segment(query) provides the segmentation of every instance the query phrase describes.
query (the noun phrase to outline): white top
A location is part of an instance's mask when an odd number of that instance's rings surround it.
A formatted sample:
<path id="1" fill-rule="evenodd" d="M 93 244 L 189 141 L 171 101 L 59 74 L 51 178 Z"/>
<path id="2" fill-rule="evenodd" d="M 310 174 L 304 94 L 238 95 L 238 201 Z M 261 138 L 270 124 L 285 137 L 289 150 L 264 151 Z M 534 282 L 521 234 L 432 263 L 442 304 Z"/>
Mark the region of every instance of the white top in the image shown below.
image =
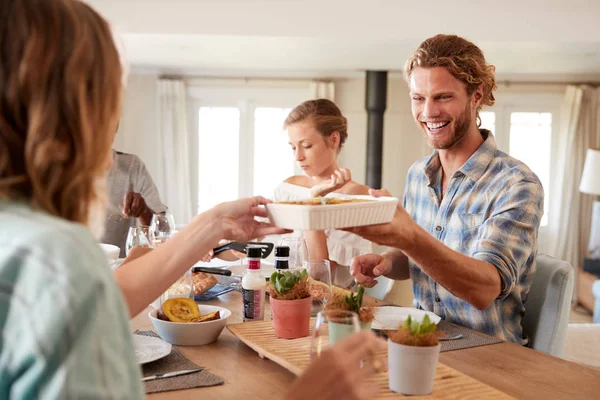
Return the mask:
<path id="1" fill-rule="evenodd" d="M 324 231 L 327 241 L 327 246 L 330 260 L 334 261 L 340 265 L 348 267 L 351 263 L 351 259 L 356 256 L 373 252 L 373 243 L 355 234 L 339 230 L 329 229 Z M 290 201 L 311 198 L 310 188 L 283 182 L 275 188 L 273 201 Z M 325 197 L 343 197 L 348 195 L 338 193 L 330 193 Z M 302 232 L 294 232 L 295 236 L 301 236 Z"/>

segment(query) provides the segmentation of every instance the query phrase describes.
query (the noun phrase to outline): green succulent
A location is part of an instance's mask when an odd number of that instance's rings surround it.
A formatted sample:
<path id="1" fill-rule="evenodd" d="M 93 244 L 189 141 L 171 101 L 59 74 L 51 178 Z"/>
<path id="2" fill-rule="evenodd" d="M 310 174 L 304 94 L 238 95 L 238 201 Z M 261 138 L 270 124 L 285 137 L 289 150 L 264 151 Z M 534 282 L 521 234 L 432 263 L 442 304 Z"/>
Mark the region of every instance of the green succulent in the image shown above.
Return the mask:
<path id="1" fill-rule="evenodd" d="M 436 331 L 436 324 L 431 321 L 428 315 L 425 316 L 420 324 L 418 320 L 414 319 L 409 315 L 407 319 L 406 319 L 404 323 L 404 327 L 410 330 L 410 331 L 414 336 L 432 333 Z"/>
<path id="2" fill-rule="evenodd" d="M 360 283 L 357 287 L 357 293 L 351 293 L 345 297 L 345 301 L 349 306 L 349 310 L 358 313 L 362 307 L 363 297 L 365 289 Z"/>
<path id="3" fill-rule="evenodd" d="M 299 282 L 308 278 L 308 273 L 306 269 L 299 271 L 277 271 L 273 272 L 270 278 L 271 283 L 275 289 L 279 294 L 283 294 L 287 292 L 293 288 Z"/>

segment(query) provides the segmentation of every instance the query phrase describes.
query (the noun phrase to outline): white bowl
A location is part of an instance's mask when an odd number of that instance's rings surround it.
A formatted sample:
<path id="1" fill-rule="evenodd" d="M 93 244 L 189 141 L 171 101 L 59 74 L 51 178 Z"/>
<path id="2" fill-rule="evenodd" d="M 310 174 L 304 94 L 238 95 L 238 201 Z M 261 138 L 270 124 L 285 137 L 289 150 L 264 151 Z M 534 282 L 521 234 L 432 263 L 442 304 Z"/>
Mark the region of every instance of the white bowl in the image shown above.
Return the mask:
<path id="1" fill-rule="evenodd" d="M 120 252 L 120 248 L 114 245 L 110 244 L 99 243 L 100 246 L 107 256 L 107 257 L 110 261 L 114 261 L 118 259 L 119 257 Z"/>
<path id="2" fill-rule="evenodd" d="M 392 221 L 399 199 L 392 197 L 350 196 L 339 197 L 343 198 L 372 200 L 368 202 L 322 205 L 304 205 L 271 203 L 266 205 L 267 213 L 270 220 L 277 227 L 295 230 L 314 230 L 337 229 L 386 223 Z"/>
<path id="3" fill-rule="evenodd" d="M 226 324 L 228 319 L 231 315 L 231 311 L 222 307 L 206 305 L 198 305 L 201 315 L 219 311 L 220 313 L 220 319 L 211 321 L 194 323 L 180 323 L 161 320 L 157 318 L 157 314 L 158 310 L 154 309 L 148 313 L 156 331 L 163 340 L 174 345 L 186 345 L 191 346 L 208 344 L 216 341 Z"/>

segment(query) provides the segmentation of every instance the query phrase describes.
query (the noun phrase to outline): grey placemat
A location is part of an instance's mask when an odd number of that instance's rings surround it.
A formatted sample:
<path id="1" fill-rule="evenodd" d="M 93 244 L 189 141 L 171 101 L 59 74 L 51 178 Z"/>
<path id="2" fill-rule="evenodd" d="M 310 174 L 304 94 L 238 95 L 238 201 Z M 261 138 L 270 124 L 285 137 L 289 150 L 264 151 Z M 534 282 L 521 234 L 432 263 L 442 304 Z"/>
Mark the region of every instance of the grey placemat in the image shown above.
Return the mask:
<path id="1" fill-rule="evenodd" d="M 443 320 L 442 320 L 437 324 L 437 329 L 445 332 L 449 336 L 453 336 L 458 334 L 462 334 L 464 338 L 446 341 L 441 341 L 441 347 L 440 351 L 443 352 L 469 348 L 483 346 L 492 344 L 501 343 L 501 339 L 484 334 Z"/>
<path id="2" fill-rule="evenodd" d="M 223 378 L 203 370 L 193 373 L 169 378 L 157 379 L 152 381 L 144 382 L 146 394 L 161 392 L 202 387 L 206 387 L 220 385 L 224 383 Z M 199 368 L 199 366 L 185 357 L 174 347 L 169 355 L 153 362 L 142 365 L 142 372 L 144 377 L 151 375 L 181 370 Z M 159 337 L 154 331 L 140 331 L 138 330 L 133 333 L 140 335 L 154 337 Z"/>

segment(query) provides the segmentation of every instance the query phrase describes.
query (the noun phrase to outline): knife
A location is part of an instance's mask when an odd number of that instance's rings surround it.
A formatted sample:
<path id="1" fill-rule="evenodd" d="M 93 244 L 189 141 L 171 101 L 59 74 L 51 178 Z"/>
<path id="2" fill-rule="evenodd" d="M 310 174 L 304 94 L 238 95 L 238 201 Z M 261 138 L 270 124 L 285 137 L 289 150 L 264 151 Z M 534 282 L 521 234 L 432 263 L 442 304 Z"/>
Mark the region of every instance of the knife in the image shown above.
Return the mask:
<path id="1" fill-rule="evenodd" d="M 142 378 L 143 383 L 144 382 L 159 379 L 172 377 L 189 374 L 201 371 L 204 369 L 202 368 L 196 368 L 198 369 L 194 369 L 175 371 L 161 374 L 157 374 L 149 376 Z"/>

